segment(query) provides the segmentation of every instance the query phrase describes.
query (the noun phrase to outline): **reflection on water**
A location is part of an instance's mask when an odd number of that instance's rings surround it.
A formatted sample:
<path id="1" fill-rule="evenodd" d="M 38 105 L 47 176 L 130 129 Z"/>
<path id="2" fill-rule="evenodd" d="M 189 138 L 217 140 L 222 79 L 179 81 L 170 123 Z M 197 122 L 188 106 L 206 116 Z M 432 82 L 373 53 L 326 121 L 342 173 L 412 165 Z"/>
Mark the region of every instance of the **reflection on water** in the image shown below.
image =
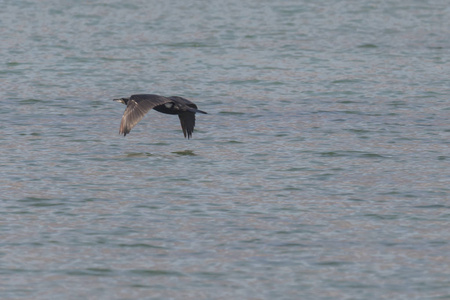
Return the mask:
<path id="1" fill-rule="evenodd" d="M 126 157 L 145 157 L 152 156 L 153 154 L 146 152 L 144 153 L 128 153 L 127 152 Z"/>
<path id="2" fill-rule="evenodd" d="M 182 151 L 176 151 L 172 152 L 172 153 L 183 156 L 196 156 L 196 154 L 191 150 L 186 150 Z"/>

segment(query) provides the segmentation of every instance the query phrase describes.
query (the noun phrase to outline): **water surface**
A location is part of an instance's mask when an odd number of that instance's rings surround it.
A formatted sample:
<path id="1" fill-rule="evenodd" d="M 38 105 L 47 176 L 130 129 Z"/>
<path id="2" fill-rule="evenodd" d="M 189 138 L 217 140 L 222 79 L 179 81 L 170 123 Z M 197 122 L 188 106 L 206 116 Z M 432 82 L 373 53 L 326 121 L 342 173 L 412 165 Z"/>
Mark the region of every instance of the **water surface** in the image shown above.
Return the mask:
<path id="1" fill-rule="evenodd" d="M 67 1 L 6 1 L 0 13 L 1 146 L 0 167 L 0 295 L 2 299 L 437 299 L 450 299 L 449 106 L 450 13 L 447 1 L 410 1 L 406 3 L 370 1 L 230 1 L 223 3 L 203 1 L 90 1 L 86 3 Z M 192 140 L 184 139 L 177 117 L 151 112 L 124 138 L 117 133 L 124 107 L 111 99 L 136 93 L 178 95 L 191 99 L 209 115 L 199 115 Z"/>

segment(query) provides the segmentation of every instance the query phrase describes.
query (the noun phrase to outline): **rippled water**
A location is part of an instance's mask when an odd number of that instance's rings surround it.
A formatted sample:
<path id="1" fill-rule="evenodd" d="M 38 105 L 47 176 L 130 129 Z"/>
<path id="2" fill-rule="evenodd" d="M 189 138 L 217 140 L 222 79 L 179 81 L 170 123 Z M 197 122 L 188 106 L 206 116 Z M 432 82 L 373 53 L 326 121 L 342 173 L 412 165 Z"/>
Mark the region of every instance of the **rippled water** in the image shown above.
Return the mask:
<path id="1" fill-rule="evenodd" d="M 450 12 L 447 1 L 182 1 L 21 1 L 6 0 L 0 13 L 1 146 L 0 167 L 0 298 L 8 299 L 450 299 L 450 136 L 449 115 Z M 136 93 L 153 93 L 185 96 L 210 114 L 197 116 L 197 127 L 191 140 L 184 139 L 177 117 L 151 112 L 124 138 L 117 133 L 124 106 L 111 100 Z"/>

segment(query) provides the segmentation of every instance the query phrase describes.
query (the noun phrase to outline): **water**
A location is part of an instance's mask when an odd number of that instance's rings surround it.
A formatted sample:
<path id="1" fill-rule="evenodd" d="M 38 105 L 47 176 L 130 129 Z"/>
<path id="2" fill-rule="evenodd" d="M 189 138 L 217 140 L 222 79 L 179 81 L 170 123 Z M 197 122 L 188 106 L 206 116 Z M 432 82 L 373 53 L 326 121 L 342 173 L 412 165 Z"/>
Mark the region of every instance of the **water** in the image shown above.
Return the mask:
<path id="1" fill-rule="evenodd" d="M 75 1 L 3 1 L 0 17 L 1 144 L 0 169 L 0 297 L 8 299 L 450 299 L 450 178 L 449 115 L 450 12 L 447 1 L 212 1 Z M 111 100 L 137 93 L 153 93 L 185 96 L 210 114 L 197 116 L 197 126 L 192 140 L 184 140 L 177 117 L 151 112 L 125 138 L 118 135 L 120 119 L 125 107 Z"/>

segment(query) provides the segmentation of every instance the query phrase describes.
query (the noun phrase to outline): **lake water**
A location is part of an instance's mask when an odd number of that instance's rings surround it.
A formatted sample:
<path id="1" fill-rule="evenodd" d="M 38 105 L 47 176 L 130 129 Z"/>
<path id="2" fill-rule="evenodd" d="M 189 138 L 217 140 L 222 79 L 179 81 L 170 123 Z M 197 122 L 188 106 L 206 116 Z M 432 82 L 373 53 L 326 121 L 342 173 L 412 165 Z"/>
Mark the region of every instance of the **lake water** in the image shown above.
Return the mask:
<path id="1" fill-rule="evenodd" d="M 0 299 L 450 299 L 450 10 L 447 0 L 413 1 L 194 1 L 49 0 L 45 1 L 3 0 L 0 15 L 0 148 Z M 208 115 L 197 115 L 197 126 L 192 139 L 184 139 L 177 117 L 152 111 L 125 137 L 118 135 L 119 125 L 125 106 L 111 100 L 139 93 L 178 95 L 192 100 Z"/>

